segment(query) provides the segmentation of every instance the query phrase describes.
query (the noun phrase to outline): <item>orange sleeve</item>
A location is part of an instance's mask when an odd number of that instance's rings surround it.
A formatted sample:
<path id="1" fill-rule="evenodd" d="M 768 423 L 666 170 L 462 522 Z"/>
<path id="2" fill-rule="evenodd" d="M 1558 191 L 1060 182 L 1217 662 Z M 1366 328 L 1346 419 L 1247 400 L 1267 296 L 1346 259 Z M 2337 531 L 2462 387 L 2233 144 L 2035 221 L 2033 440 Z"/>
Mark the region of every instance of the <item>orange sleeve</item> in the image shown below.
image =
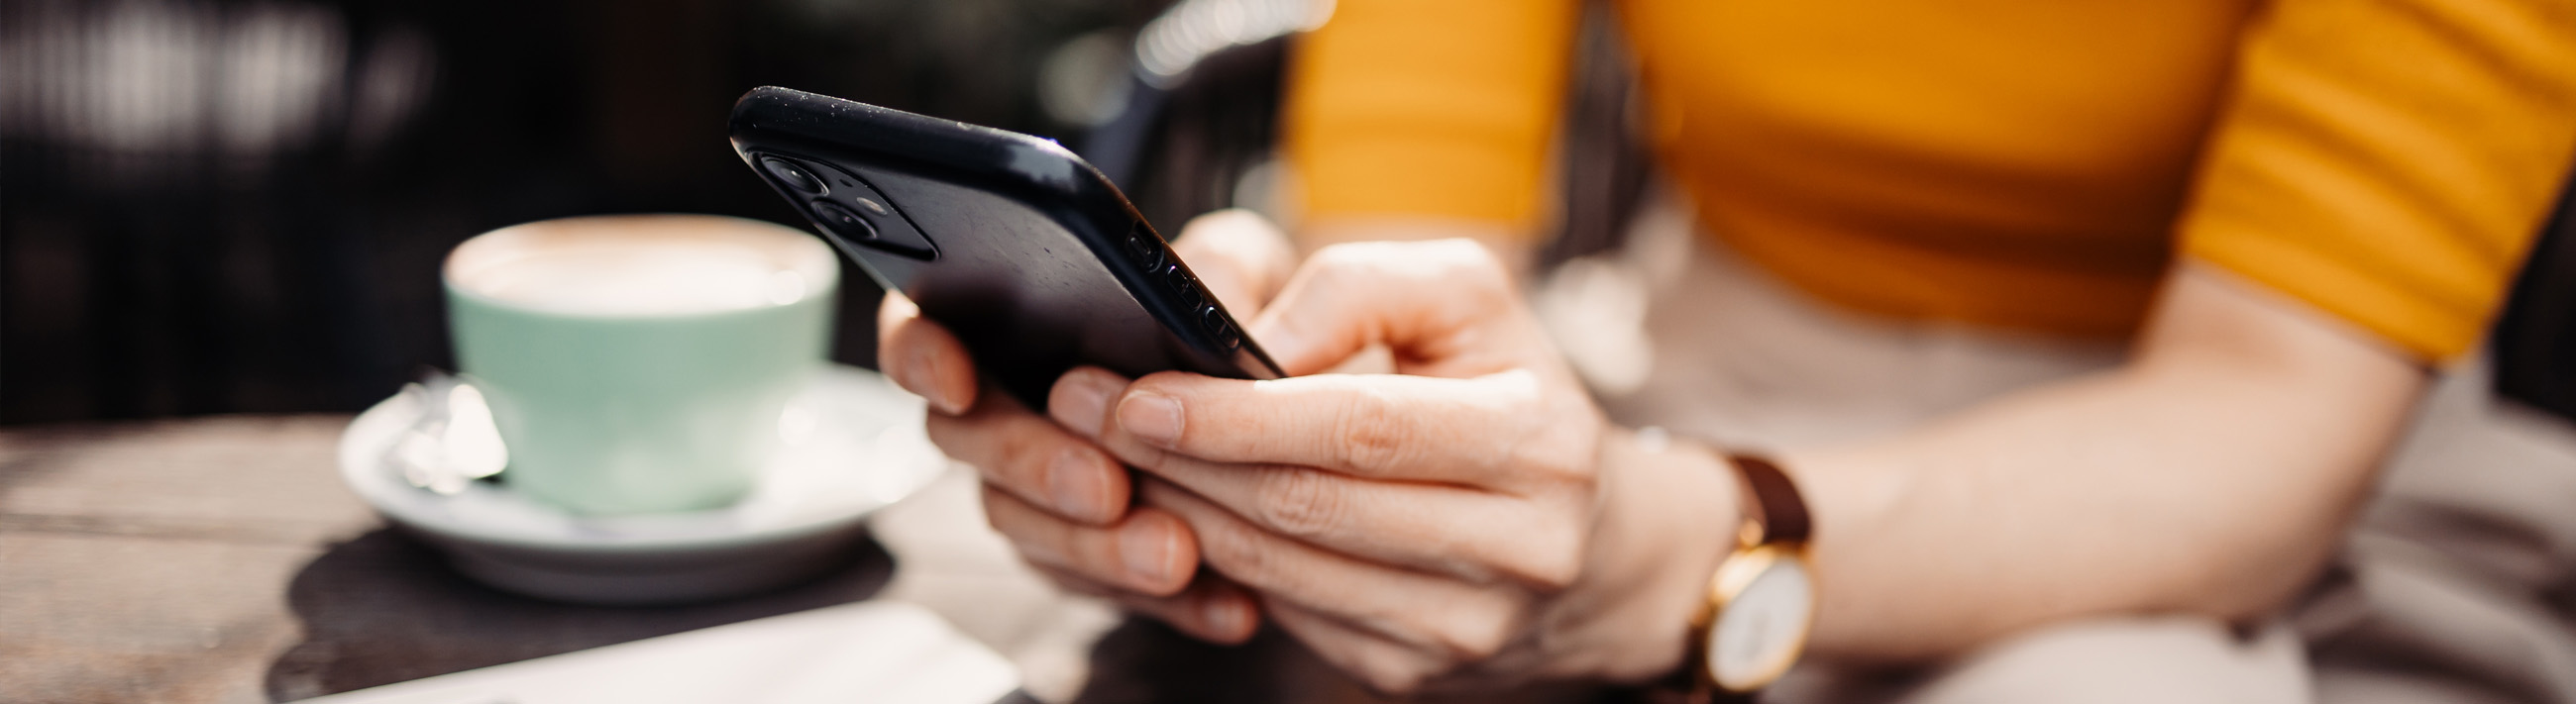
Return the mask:
<path id="1" fill-rule="evenodd" d="M 2232 102 L 2220 118 L 2180 232 L 2182 252 L 2285 292 L 2382 337 L 2399 349 L 2430 362 L 2459 356 L 2479 340 L 2576 159 L 2576 8 L 2560 0 L 2283 0 L 2246 29 Z"/>
<path id="2" fill-rule="evenodd" d="M 1329 22 L 1302 38 L 1291 54 L 1284 123 L 1285 154 L 1300 174 L 1305 212 L 1311 215 L 1430 215 L 1524 224 L 1536 220 L 1547 147 L 1560 106 L 1577 4 L 1568 0 L 1340 0 Z"/>

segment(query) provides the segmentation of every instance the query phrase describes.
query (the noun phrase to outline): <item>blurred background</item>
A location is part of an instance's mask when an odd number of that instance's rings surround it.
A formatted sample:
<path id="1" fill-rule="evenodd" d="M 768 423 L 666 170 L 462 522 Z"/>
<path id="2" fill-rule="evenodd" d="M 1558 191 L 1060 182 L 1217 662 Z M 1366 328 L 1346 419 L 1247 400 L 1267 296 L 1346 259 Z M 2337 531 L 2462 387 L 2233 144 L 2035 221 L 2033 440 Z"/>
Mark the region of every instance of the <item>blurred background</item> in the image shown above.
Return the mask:
<path id="1" fill-rule="evenodd" d="M 780 85 L 1060 139 L 1093 157 L 1168 231 L 1191 214 L 1231 204 L 1247 173 L 1261 179 L 1275 104 L 1279 37 L 1309 20 L 1310 2 L 1126 0 L 477 0 L 417 1 L 8 0 L 0 5 L 0 424 L 244 412 L 358 411 L 431 366 L 452 369 L 437 274 L 444 253 L 470 235 L 524 221 L 607 212 L 709 212 L 806 225 L 742 165 L 724 138 L 733 99 L 755 85 Z M 845 291 L 835 357 L 870 365 L 875 291 L 862 283 Z M 1185 75 L 1225 73 L 1236 64 L 1242 77 L 1185 86 Z"/>
<path id="2" fill-rule="evenodd" d="M 1329 16 L 1332 0 L 382 0 L 0 0 L 0 424 L 246 412 L 358 411 L 430 367 L 452 368 L 437 275 L 442 256 L 460 240 L 500 226 L 547 218 L 618 212 L 706 212 L 808 226 L 743 167 L 724 139 L 730 103 L 751 86 L 780 85 L 1059 139 L 1101 167 L 1169 237 L 1193 214 L 1235 205 L 1267 210 L 1277 170 L 1270 154 L 1282 58 L 1292 34 Z M 1605 2 L 1587 2 L 1558 150 L 1557 233 L 1541 253 L 1542 266 L 1615 246 L 1653 171 L 1630 123 L 1634 80 Z M 2576 211 L 2562 205 L 2512 296 L 2490 346 L 2505 395 L 2575 416 L 2576 295 Z M 854 275 L 844 289 L 835 358 L 873 367 L 872 315 L 878 293 Z"/>

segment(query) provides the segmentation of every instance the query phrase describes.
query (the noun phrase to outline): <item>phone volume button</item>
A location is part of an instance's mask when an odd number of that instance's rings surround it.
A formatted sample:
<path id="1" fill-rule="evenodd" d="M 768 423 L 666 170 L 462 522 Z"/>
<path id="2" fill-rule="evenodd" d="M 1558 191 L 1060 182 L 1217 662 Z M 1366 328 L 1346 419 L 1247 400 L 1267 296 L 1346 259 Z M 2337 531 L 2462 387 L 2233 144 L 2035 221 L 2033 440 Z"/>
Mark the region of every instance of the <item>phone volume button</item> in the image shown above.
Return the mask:
<path id="1" fill-rule="evenodd" d="M 1128 235 L 1124 242 L 1125 251 L 1137 265 L 1149 271 L 1159 268 L 1163 264 L 1162 248 L 1139 230 Z"/>
<path id="2" fill-rule="evenodd" d="M 1230 322 L 1224 312 L 1215 305 L 1208 305 L 1202 309 L 1200 314 L 1202 326 L 1224 349 L 1233 350 L 1240 344 L 1240 334 Z"/>
<path id="3" fill-rule="evenodd" d="M 1164 270 L 1164 281 L 1179 298 L 1182 305 L 1192 308 L 1199 307 L 1207 302 L 1201 293 L 1198 285 L 1194 278 L 1177 264 L 1170 264 Z"/>

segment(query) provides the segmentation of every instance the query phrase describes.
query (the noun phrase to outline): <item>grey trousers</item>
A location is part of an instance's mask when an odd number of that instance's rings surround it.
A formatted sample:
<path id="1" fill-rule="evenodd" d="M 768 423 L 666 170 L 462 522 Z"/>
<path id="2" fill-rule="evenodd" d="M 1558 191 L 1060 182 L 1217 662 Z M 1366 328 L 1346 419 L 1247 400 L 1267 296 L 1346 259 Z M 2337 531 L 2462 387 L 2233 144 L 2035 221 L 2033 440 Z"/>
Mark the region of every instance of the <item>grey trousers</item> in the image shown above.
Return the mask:
<path id="1" fill-rule="evenodd" d="M 2474 361 L 2446 371 L 2384 470 L 2379 490 L 2352 531 L 2342 555 L 2309 595 L 2269 624 L 2247 631 L 2211 621 L 2179 617 L 2106 618 L 2065 623 L 2028 632 L 1948 664 L 1910 672 L 1849 672 L 1803 667 L 1765 697 L 1780 702 L 2421 702 L 2576 702 L 2576 577 L 2576 435 L 2566 423 L 2495 402 L 2482 369 Z M 1812 300 L 1696 236 L 1683 210 L 1651 206 L 1639 220 L 1627 250 L 1575 262 L 1542 283 L 1535 299 L 1542 317 L 1615 419 L 1749 448 L 1841 441 L 1890 432 L 2024 387 L 2116 366 L 2124 348 L 1858 316 Z"/>

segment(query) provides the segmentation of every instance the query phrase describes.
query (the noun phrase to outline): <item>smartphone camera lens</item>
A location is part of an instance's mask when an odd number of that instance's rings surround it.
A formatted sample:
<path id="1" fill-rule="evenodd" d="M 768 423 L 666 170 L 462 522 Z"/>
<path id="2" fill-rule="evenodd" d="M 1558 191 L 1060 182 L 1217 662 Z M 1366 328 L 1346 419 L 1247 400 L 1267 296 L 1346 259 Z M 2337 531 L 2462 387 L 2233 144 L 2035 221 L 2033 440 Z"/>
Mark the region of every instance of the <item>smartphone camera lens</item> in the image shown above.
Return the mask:
<path id="1" fill-rule="evenodd" d="M 810 204 L 818 220 L 828 227 L 845 237 L 857 240 L 873 240 L 878 238 L 876 227 L 851 209 L 834 202 L 817 200 Z"/>
<path id="2" fill-rule="evenodd" d="M 773 157 L 766 157 L 761 160 L 763 168 L 779 180 L 795 190 L 813 195 L 824 195 L 827 191 L 825 184 L 806 170 L 790 162 Z"/>

